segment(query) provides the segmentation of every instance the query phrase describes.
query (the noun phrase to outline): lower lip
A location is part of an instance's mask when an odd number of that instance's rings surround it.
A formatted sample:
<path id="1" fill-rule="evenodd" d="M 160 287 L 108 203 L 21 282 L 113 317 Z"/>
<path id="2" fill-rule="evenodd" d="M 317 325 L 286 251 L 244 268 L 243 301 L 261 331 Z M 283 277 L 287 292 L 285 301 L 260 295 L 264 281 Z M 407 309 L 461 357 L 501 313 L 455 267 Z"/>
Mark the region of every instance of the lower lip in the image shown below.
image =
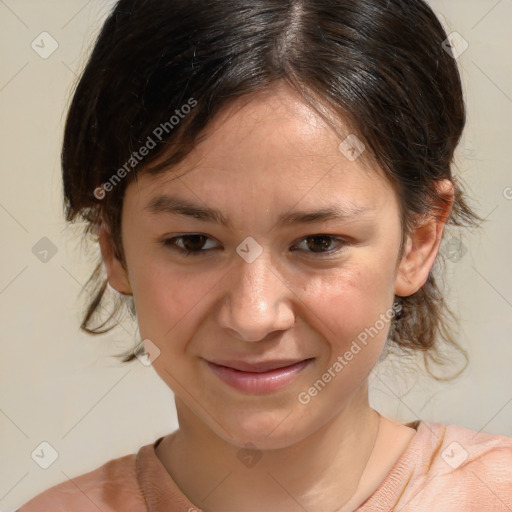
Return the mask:
<path id="1" fill-rule="evenodd" d="M 248 372 L 236 370 L 232 368 L 218 365 L 207 361 L 208 366 L 219 379 L 230 386 L 240 391 L 253 394 L 261 394 L 273 392 L 281 389 L 291 383 L 302 370 L 313 361 L 309 359 L 292 365 L 264 372 Z"/>

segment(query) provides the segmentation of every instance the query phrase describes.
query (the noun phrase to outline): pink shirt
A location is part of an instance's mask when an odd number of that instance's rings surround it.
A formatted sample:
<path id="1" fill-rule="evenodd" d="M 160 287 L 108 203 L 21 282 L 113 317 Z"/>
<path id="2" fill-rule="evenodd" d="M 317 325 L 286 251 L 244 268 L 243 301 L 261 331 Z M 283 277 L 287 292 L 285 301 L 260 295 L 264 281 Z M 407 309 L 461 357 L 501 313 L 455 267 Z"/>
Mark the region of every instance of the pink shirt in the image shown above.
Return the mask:
<path id="1" fill-rule="evenodd" d="M 484 512 L 512 512 L 512 437 L 479 433 L 459 426 L 419 421 L 406 424 L 417 430 L 408 447 L 373 494 L 357 508 L 357 512 L 388 512 L 392 510 L 403 512 Z M 137 453 L 111 460 L 95 470 L 59 484 L 43 492 L 23 505 L 18 512 L 200 512 L 179 489 L 155 454 L 155 448 L 163 437 L 153 443 L 141 447 Z"/>

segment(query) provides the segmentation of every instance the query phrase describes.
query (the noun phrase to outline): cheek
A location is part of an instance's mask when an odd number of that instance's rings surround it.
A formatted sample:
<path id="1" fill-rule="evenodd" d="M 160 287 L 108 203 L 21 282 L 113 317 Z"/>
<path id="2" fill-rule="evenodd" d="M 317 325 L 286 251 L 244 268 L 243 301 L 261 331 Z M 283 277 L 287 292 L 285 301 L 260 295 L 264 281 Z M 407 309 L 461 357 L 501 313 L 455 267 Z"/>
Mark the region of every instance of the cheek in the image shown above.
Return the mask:
<path id="1" fill-rule="evenodd" d="M 305 290 L 305 305 L 315 314 L 308 317 L 317 320 L 315 327 L 328 340 L 331 351 L 331 361 L 349 349 L 354 340 L 358 340 L 360 345 L 370 358 L 379 354 L 388 332 L 392 305 L 394 296 L 394 278 L 392 261 L 387 265 L 382 262 L 372 264 L 363 262 L 330 272 L 329 275 L 321 276 L 309 280 Z M 382 321 L 383 316 L 387 319 Z"/>
<path id="2" fill-rule="evenodd" d="M 298 396 L 299 402 L 303 405 L 311 404 L 316 407 L 323 407 L 329 417 L 337 413 L 363 384 L 376 364 L 383 349 L 394 313 L 391 307 L 393 303 L 392 267 L 364 265 L 329 274 L 329 276 L 310 281 L 306 290 L 310 312 L 308 318 L 315 322 L 314 328 L 324 337 L 323 351 L 319 346 L 317 354 L 320 359 L 316 376 L 303 386 Z"/>
<path id="3" fill-rule="evenodd" d="M 133 290 L 136 307 L 139 328 L 142 339 L 148 338 L 154 340 L 157 345 L 165 344 L 167 350 L 172 346 L 173 350 L 183 347 L 187 341 L 187 337 L 184 331 L 187 325 L 199 321 L 200 312 L 207 297 L 215 288 L 215 283 L 221 276 L 214 276 L 202 273 L 200 277 L 197 272 L 193 273 L 169 268 L 159 268 L 154 264 L 149 267 L 141 266 L 133 275 Z"/>

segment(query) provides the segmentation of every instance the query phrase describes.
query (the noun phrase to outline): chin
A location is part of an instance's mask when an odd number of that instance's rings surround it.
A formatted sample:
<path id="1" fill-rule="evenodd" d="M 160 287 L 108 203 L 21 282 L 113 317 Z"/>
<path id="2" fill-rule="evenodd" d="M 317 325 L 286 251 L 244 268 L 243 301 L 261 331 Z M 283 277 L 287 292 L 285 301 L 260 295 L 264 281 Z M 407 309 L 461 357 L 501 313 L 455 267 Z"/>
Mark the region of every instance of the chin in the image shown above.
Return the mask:
<path id="1" fill-rule="evenodd" d="M 314 428 L 304 422 L 304 414 L 297 414 L 301 411 L 293 411 L 283 408 L 272 411 L 235 411 L 231 414 L 224 412 L 222 416 L 225 420 L 221 423 L 226 426 L 229 434 L 218 425 L 210 422 L 210 427 L 216 434 L 227 442 L 240 448 L 246 448 L 249 443 L 261 450 L 280 449 L 289 447 L 305 439 Z"/>

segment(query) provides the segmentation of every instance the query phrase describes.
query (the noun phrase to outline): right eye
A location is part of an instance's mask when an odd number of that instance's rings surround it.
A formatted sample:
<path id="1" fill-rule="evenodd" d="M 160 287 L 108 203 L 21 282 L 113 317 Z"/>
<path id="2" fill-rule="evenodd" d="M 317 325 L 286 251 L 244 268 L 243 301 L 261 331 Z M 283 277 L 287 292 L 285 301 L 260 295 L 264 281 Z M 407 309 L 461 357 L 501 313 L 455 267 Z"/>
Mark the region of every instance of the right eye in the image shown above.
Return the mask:
<path id="1" fill-rule="evenodd" d="M 200 234 L 189 234 L 170 238 L 164 240 L 162 243 L 165 247 L 169 248 L 185 256 L 198 256 L 209 251 L 213 248 L 208 246 L 205 251 L 204 247 L 208 240 L 213 240 L 206 235 Z"/>

